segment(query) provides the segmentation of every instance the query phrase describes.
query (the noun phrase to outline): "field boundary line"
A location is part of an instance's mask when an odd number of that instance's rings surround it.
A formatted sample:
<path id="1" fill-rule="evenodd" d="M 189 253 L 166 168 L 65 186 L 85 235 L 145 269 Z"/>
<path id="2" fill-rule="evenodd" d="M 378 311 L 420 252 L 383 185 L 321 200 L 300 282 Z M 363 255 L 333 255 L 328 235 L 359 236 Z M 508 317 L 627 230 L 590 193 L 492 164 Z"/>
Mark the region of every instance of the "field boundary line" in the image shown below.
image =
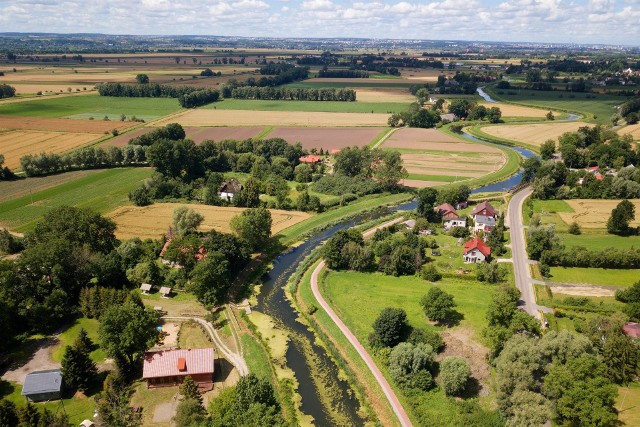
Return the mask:
<path id="1" fill-rule="evenodd" d="M 377 148 L 381 145 L 396 131 L 401 128 L 394 128 L 390 130 L 383 136 L 383 137 L 372 146 L 372 149 L 376 149 Z"/>

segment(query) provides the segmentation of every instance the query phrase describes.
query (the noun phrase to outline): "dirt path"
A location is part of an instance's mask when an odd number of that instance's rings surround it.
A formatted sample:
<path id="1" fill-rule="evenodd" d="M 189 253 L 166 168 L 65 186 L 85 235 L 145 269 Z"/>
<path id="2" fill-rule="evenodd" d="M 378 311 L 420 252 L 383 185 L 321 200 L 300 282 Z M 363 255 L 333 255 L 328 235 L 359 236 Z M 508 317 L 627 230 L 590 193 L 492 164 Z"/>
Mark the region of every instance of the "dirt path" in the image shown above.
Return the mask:
<path id="1" fill-rule="evenodd" d="M 448 329 L 442 332 L 442 338 L 446 345 L 444 351 L 436 356 L 438 363 L 447 357 L 453 356 L 465 358 L 471 367 L 472 376 L 478 383 L 478 395 L 485 396 L 489 394 L 490 367 L 487 362 L 487 356 L 489 353 L 489 349 L 473 340 L 473 331 L 468 328 L 457 327 L 452 329 Z"/>
<path id="2" fill-rule="evenodd" d="M 1 376 L 2 380 L 23 384 L 25 378 L 28 373 L 35 371 L 54 369 L 60 368 L 60 364 L 53 361 L 50 356 L 53 350 L 59 343 L 57 336 L 56 336 L 45 339 L 39 343 L 30 358 L 24 363 L 17 362 L 13 365 L 18 365 L 7 371 Z"/>

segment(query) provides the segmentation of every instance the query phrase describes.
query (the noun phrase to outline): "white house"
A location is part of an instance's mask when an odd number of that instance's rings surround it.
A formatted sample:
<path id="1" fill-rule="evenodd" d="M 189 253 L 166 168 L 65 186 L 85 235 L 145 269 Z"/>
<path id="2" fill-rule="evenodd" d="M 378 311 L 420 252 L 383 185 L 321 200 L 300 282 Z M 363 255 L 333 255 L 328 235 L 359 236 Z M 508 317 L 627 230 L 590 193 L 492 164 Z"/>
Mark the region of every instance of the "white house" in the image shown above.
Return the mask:
<path id="1" fill-rule="evenodd" d="M 230 201 L 234 199 L 235 194 L 242 190 L 243 187 L 238 180 L 234 178 L 229 181 L 225 182 L 220 186 L 219 193 L 219 197 L 224 200 Z"/>
<path id="2" fill-rule="evenodd" d="M 494 229 L 496 225 L 496 221 L 495 217 L 489 216 L 480 215 L 476 215 L 474 219 L 474 225 L 473 229 L 474 233 L 481 231 L 485 233 L 489 233 Z"/>
<path id="3" fill-rule="evenodd" d="M 464 248 L 463 257 L 465 263 L 475 263 L 484 262 L 490 254 L 491 250 L 480 238 L 476 237 L 475 238 L 465 243 Z"/>
<path id="4" fill-rule="evenodd" d="M 458 218 L 456 219 L 449 219 L 444 221 L 444 230 L 446 231 L 454 227 L 466 227 L 466 219 L 464 218 Z"/>

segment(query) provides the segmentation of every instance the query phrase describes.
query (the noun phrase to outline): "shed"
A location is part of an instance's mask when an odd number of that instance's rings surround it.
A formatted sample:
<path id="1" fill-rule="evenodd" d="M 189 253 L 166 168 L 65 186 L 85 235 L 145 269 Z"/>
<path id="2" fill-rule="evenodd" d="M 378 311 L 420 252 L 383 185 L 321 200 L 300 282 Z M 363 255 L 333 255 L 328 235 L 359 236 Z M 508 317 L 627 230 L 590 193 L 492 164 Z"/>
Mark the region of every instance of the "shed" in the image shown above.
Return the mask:
<path id="1" fill-rule="evenodd" d="M 142 284 L 141 284 L 140 288 L 143 294 L 148 295 L 151 290 L 152 290 L 152 285 L 150 284 L 144 283 Z"/>
<path id="2" fill-rule="evenodd" d="M 86 419 L 80 423 L 80 426 L 85 427 L 94 427 L 95 425 L 96 424 L 92 421 L 88 419 Z"/>
<path id="3" fill-rule="evenodd" d="M 161 287 L 159 292 L 163 298 L 168 298 L 170 297 L 172 292 L 172 288 L 170 287 L 163 287 L 165 286 Z"/>
<path id="4" fill-rule="evenodd" d="M 34 402 L 53 400 L 60 399 L 63 386 L 63 381 L 60 369 L 56 369 L 52 370 L 38 371 L 30 373 L 26 376 L 21 394 L 29 401 Z"/>

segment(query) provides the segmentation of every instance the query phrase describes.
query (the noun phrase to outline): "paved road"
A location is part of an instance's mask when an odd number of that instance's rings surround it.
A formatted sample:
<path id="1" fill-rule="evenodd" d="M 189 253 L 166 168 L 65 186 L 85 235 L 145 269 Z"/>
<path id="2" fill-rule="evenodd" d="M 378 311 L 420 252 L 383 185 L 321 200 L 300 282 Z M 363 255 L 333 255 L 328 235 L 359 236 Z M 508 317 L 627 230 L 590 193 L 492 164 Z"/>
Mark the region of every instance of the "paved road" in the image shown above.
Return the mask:
<path id="1" fill-rule="evenodd" d="M 314 296 L 322 307 L 353 346 L 369 368 L 382 389 L 399 421 L 403 427 L 413 426 L 408 416 L 387 380 L 375 364 L 373 360 L 359 341 L 355 336 L 337 315 L 325 300 L 319 291 L 318 282 L 319 275 L 325 267 L 325 263 L 323 260 L 313 271 L 311 279 L 311 286 Z M 404 218 L 399 218 L 363 233 L 365 238 L 372 235 L 376 230 L 402 221 Z"/>
<path id="2" fill-rule="evenodd" d="M 514 274 L 517 288 L 521 291 L 521 299 L 523 303 L 520 307 L 531 315 L 542 321 L 542 316 L 540 311 L 548 312 L 552 309 L 536 304 L 533 284 L 535 279 L 531 279 L 528 256 L 526 250 L 524 227 L 522 221 L 522 209 L 524 201 L 532 192 L 531 187 L 527 187 L 522 190 L 514 194 L 509 204 L 506 222 L 508 224 L 511 234 L 511 242 L 514 270 Z"/>

